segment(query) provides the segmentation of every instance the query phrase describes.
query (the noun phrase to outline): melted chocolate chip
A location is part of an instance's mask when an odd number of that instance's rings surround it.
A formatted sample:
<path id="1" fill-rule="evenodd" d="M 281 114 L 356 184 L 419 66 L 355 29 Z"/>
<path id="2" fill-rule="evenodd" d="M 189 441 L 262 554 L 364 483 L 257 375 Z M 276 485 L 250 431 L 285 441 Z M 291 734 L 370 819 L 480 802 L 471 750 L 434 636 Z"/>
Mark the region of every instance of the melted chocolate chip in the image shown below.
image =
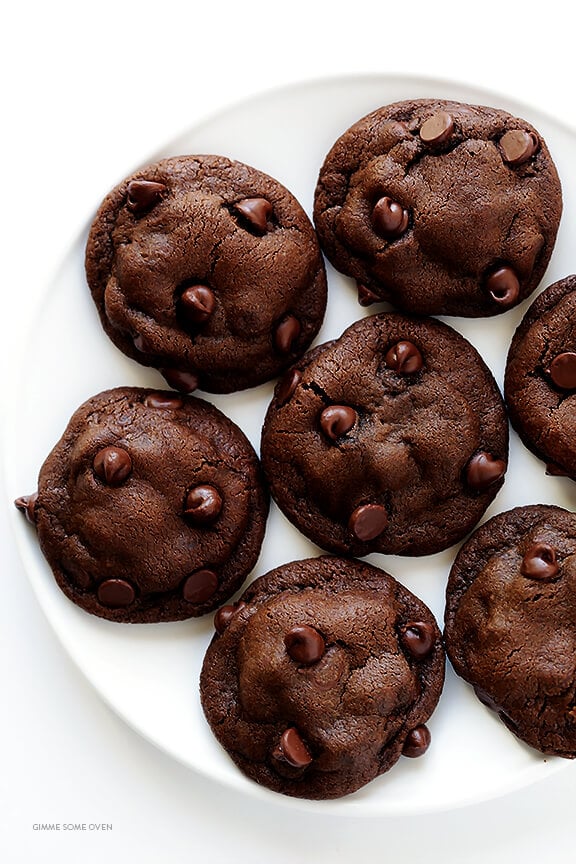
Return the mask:
<path id="1" fill-rule="evenodd" d="M 99 451 L 95 456 L 93 460 L 93 469 L 96 476 L 107 485 L 113 487 L 117 487 L 123 484 L 132 472 L 132 459 L 127 451 L 119 447 L 109 446 Z"/>
<path id="2" fill-rule="evenodd" d="M 294 348 L 301 331 L 301 325 L 298 319 L 293 315 L 288 315 L 277 325 L 274 337 L 274 343 L 277 350 L 282 354 L 289 354 Z"/>
<path id="3" fill-rule="evenodd" d="M 275 759 L 286 762 L 296 768 L 306 768 L 313 760 L 309 751 L 296 728 L 290 727 L 282 734 L 279 744 L 274 750 L 272 754 Z"/>
<path id="4" fill-rule="evenodd" d="M 266 198 L 259 197 L 244 199 L 234 204 L 235 211 L 241 215 L 250 225 L 253 228 L 260 233 L 264 233 L 267 231 L 268 221 L 273 209 L 272 205 Z"/>
<path id="5" fill-rule="evenodd" d="M 211 289 L 204 285 L 192 285 L 185 288 L 180 297 L 178 304 L 178 309 L 179 313 L 185 322 L 195 325 L 205 323 L 211 316 L 214 310 L 216 303 L 215 297 Z"/>
<path id="6" fill-rule="evenodd" d="M 423 358 L 418 348 L 412 343 L 408 341 L 400 341 L 391 347 L 387 352 L 385 356 L 385 363 L 387 367 L 402 374 L 414 374 L 420 371 L 423 366 Z"/>
<path id="7" fill-rule="evenodd" d="M 214 571 L 207 569 L 200 569 L 189 575 L 182 587 L 182 592 L 184 600 L 191 603 L 200 603 L 209 600 L 214 594 L 218 587 L 218 576 Z"/>
<path id="8" fill-rule="evenodd" d="M 36 519 L 36 515 L 35 511 L 38 493 L 36 492 L 28 496 L 21 496 L 14 501 L 15 506 L 22 512 L 23 512 L 28 522 L 35 525 Z"/>
<path id="9" fill-rule="evenodd" d="M 287 652 L 292 659 L 303 665 L 310 665 L 316 663 L 325 654 L 325 642 L 321 634 L 313 627 L 306 625 L 297 625 L 285 634 L 284 641 Z"/>
<path id="10" fill-rule="evenodd" d="M 506 462 L 496 458 L 487 452 L 482 452 L 475 455 L 468 464 L 465 472 L 467 485 L 474 490 L 482 491 L 502 479 L 506 471 Z"/>
<path id="11" fill-rule="evenodd" d="M 302 373 L 296 369 L 292 369 L 284 376 L 278 385 L 276 391 L 276 398 L 280 407 L 287 403 L 294 393 L 302 378 Z"/>
<path id="12" fill-rule="evenodd" d="M 351 515 L 348 523 L 348 527 L 352 534 L 359 540 L 363 542 L 374 539 L 384 531 L 388 523 L 388 516 L 384 506 L 377 504 L 368 504 L 357 507 Z"/>
<path id="13" fill-rule="evenodd" d="M 331 405 L 323 410 L 320 417 L 320 424 L 322 431 L 327 438 L 334 441 L 346 434 L 354 425 L 358 419 L 356 411 L 352 408 L 348 406 L 336 405 Z"/>
<path id="14" fill-rule="evenodd" d="M 537 150 L 539 146 L 539 142 L 536 136 L 530 132 L 518 129 L 519 130 L 511 130 L 505 133 L 500 140 L 499 144 L 503 160 L 512 166 L 517 166 L 529 160 Z"/>
<path id="15" fill-rule="evenodd" d="M 551 363 L 548 372 L 554 384 L 561 389 L 566 390 L 571 390 L 576 389 L 576 352 L 563 352 L 555 357 Z"/>
<path id="16" fill-rule="evenodd" d="M 198 375 L 192 372 L 175 369 L 170 369 L 164 368 L 159 370 L 169 385 L 171 387 L 183 393 L 190 393 L 197 389 L 199 385 Z"/>
<path id="17" fill-rule="evenodd" d="M 166 185 L 161 183 L 143 180 L 135 180 L 128 183 L 127 196 L 127 207 L 134 215 L 138 216 L 142 215 L 152 209 L 162 198 L 167 190 Z"/>
<path id="18" fill-rule="evenodd" d="M 436 640 L 436 636 L 433 626 L 426 622 L 409 622 L 400 628 L 400 641 L 407 651 L 415 658 L 420 659 L 428 655 L 432 649 Z"/>
<path id="19" fill-rule="evenodd" d="M 402 751 L 402 755 L 412 758 L 416 758 L 424 754 L 430 745 L 431 737 L 430 733 L 427 727 L 423 724 L 414 728 L 406 737 Z"/>
<path id="20" fill-rule="evenodd" d="M 554 548 L 548 544 L 544 543 L 536 543 L 528 549 L 523 558 L 520 570 L 522 574 L 528 578 L 545 581 L 553 579 L 559 573 L 559 567 L 556 556 L 556 552 Z"/>
<path id="21" fill-rule="evenodd" d="M 214 626 L 216 631 L 220 636 L 226 630 L 235 614 L 237 613 L 247 605 L 240 601 L 238 604 L 228 604 L 220 608 L 216 613 L 214 620 Z"/>
<path id="22" fill-rule="evenodd" d="M 382 298 L 381 298 L 362 283 L 357 283 L 358 302 L 361 306 L 366 307 L 371 305 L 377 302 L 381 302 Z"/>
<path id="23" fill-rule="evenodd" d="M 69 572 L 62 568 L 63 573 L 69 581 L 75 583 L 77 587 L 86 590 L 92 586 L 93 582 L 92 576 L 88 573 L 82 570 L 75 569 L 73 573 Z"/>
<path id="24" fill-rule="evenodd" d="M 504 306 L 509 306 L 516 302 L 519 296 L 520 290 L 520 283 L 518 277 L 510 265 L 504 265 L 488 274 L 485 285 L 486 289 L 494 301 L 498 304 Z"/>
<path id="25" fill-rule="evenodd" d="M 99 585 L 97 593 L 98 599 L 101 604 L 110 608 L 122 608 L 131 605 L 135 599 L 135 591 L 131 584 L 125 580 L 121 579 L 108 579 Z"/>
<path id="26" fill-rule="evenodd" d="M 184 508 L 184 514 L 190 521 L 200 524 L 206 524 L 215 521 L 221 511 L 223 502 L 220 493 L 215 487 L 208 485 L 198 485 L 187 492 Z"/>
<path id="27" fill-rule="evenodd" d="M 384 196 L 377 201 L 372 211 L 371 221 L 375 231 L 382 237 L 386 239 L 394 239 L 400 236 L 406 231 L 409 221 L 409 212 L 400 204 L 388 196 Z"/>
<path id="28" fill-rule="evenodd" d="M 144 405 L 147 407 L 157 409 L 167 409 L 176 410 L 183 407 L 183 400 L 179 396 L 162 393 L 151 393 L 146 396 L 144 400 Z"/>
<path id="29" fill-rule="evenodd" d="M 420 130 L 420 137 L 423 142 L 427 144 L 442 144 L 449 140 L 452 135 L 454 128 L 454 123 L 452 117 L 447 112 L 441 111 L 429 118 L 424 122 Z"/>

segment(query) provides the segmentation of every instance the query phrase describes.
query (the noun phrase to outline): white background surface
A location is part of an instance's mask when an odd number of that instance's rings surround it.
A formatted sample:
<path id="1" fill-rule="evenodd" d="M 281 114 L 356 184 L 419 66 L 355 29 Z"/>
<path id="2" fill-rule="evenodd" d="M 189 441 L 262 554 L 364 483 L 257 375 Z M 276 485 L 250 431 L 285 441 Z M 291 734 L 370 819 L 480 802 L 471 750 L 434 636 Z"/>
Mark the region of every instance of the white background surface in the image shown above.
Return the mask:
<path id="1" fill-rule="evenodd" d="M 533 9 L 532 4 L 413 2 L 409 5 L 358 0 L 344 4 L 293 0 L 288 5 L 256 0 L 230 4 L 115 2 L 55 3 L 18 3 L 3 15 L 1 173 L 2 301 L 2 374 L 6 383 L 18 361 L 19 341 L 26 317 L 84 222 L 88 219 L 106 190 L 162 144 L 208 114 L 260 90 L 309 78 L 358 72 L 429 74 L 489 88 L 533 105 L 576 127 L 572 27 L 557 1 Z M 414 862 L 524 862 L 574 858 L 576 764 L 535 786 L 480 806 L 418 819 L 334 819 L 255 802 L 199 778 L 146 744 L 110 712 L 71 664 L 45 622 L 13 548 L 4 494 L 0 517 L 2 559 L 0 743 L 0 857 L 6 862 L 171 862 L 192 861 L 252 864 L 410 859 Z M 112 823 L 112 831 L 43 833 L 32 830 L 35 823 Z"/>

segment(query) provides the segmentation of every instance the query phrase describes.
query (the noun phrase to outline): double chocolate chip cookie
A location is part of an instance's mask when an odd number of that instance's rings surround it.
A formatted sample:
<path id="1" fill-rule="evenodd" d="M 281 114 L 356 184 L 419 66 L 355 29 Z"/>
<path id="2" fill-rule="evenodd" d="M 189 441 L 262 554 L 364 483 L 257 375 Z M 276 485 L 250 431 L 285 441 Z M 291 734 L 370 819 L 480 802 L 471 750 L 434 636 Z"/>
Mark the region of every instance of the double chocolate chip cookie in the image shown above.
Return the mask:
<path id="1" fill-rule="evenodd" d="M 159 369 L 171 387 L 186 393 L 198 388 L 213 392 L 229 392 L 255 386 L 278 375 L 306 350 L 322 324 L 326 301 L 325 269 L 313 227 L 297 200 L 278 181 L 242 163 L 217 156 L 181 156 L 154 163 L 124 180 L 103 201 L 90 232 L 86 252 L 86 276 L 105 331 L 120 350 L 141 364 Z"/>
<path id="2" fill-rule="evenodd" d="M 61 589 L 74 602 L 91 614 L 121 622 L 152 622 L 184 619 L 216 609 L 238 589 L 257 561 L 263 537 L 269 501 L 262 486 L 258 458 L 240 429 L 217 409 L 202 400 L 166 392 L 123 387 L 101 393 L 85 402 L 73 415 L 63 435 L 40 469 L 37 494 L 21 497 L 15 503 L 37 527 L 39 543 Z"/>
<path id="3" fill-rule="evenodd" d="M 324 252 L 338 270 L 358 280 L 360 303 L 388 300 L 403 311 L 422 314 L 447 314 L 473 317 L 495 315 L 518 304 L 534 290 L 542 278 L 554 246 L 562 208 L 561 185 L 543 137 L 528 123 L 501 110 L 447 101 L 422 99 L 395 103 L 376 110 L 352 126 L 334 144 L 321 169 L 315 196 L 314 218 Z"/>
<path id="4" fill-rule="evenodd" d="M 564 474 L 576 479 L 576 441 L 574 435 L 576 416 L 576 276 L 572 275 L 551 285 L 538 296 L 526 313 L 513 338 L 508 355 L 505 378 L 505 395 L 511 421 L 526 446 L 537 456 L 548 464 L 548 472 L 552 474 Z"/>
<path id="5" fill-rule="evenodd" d="M 431 742 L 426 724 L 440 697 L 444 678 L 444 652 L 438 628 L 430 609 L 387 573 L 360 562 L 324 557 L 285 564 L 253 582 L 236 605 L 221 608 L 214 619 L 217 632 L 208 649 L 201 674 L 201 696 L 204 712 L 216 737 L 245 775 L 266 787 L 291 796 L 315 799 L 333 798 L 349 794 L 391 768 L 401 755 L 420 757 Z"/>
<path id="6" fill-rule="evenodd" d="M 547 505 L 533 505 L 514 509 L 490 519 L 463 546 L 454 563 L 447 587 L 445 639 L 447 651 L 457 673 L 472 684 L 480 700 L 496 712 L 508 728 L 521 739 L 540 751 L 570 758 L 576 757 L 576 515 L 561 508 Z"/>
<path id="7" fill-rule="evenodd" d="M 264 422 L 261 459 L 275 500 L 286 515 L 309 539 L 331 552 L 363 556 L 375 552 L 420 556 L 443 550 L 467 534 L 478 521 L 501 487 L 507 465 L 508 424 L 502 399 L 490 371 L 476 351 L 460 334 L 441 322 L 392 314 L 368 317 L 350 326 L 339 339 L 313 349 L 291 369 L 278 385 Z"/>

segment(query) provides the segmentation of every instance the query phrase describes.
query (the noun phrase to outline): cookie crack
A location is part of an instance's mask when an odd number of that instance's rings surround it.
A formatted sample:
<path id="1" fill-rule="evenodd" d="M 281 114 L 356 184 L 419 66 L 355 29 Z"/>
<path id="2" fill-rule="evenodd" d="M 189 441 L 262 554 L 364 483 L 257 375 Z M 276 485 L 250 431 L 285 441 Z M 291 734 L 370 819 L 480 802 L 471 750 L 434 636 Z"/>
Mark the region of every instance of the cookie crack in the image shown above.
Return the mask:
<path id="1" fill-rule="evenodd" d="M 302 389 L 311 391 L 321 398 L 323 402 L 327 405 L 332 404 L 332 401 L 324 389 L 314 381 L 302 383 Z"/>

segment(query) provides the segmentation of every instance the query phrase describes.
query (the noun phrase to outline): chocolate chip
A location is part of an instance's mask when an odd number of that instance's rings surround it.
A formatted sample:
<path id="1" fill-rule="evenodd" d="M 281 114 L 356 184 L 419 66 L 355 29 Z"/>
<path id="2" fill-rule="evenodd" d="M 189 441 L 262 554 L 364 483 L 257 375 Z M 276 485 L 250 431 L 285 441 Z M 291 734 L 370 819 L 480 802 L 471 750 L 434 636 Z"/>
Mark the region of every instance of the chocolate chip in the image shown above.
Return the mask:
<path id="1" fill-rule="evenodd" d="M 325 436 L 331 440 L 334 441 L 346 434 L 354 425 L 358 419 L 356 411 L 352 408 L 348 406 L 336 405 L 331 405 L 323 410 L 320 417 L 320 426 Z"/>
<path id="2" fill-rule="evenodd" d="M 238 604 L 228 604 L 220 608 L 216 613 L 214 620 L 214 626 L 216 631 L 220 636 L 226 630 L 235 614 L 245 607 L 245 603 L 240 601 Z"/>
<path id="3" fill-rule="evenodd" d="M 152 209 L 162 198 L 167 189 L 166 185 L 161 183 L 143 180 L 135 180 L 128 183 L 127 196 L 127 207 L 134 215 L 138 216 L 142 215 Z"/>
<path id="4" fill-rule="evenodd" d="M 525 162 L 531 158 L 537 150 L 539 146 L 538 138 L 532 133 L 527 131 L 526 130 L 510 130 L 503 135 L 499 142 L 503 160 L 512 166 L 516 166 Z"/>
<path id="5" fill-rule="evenodd" d="M 183 407 L 183 400 L 179 396 L 163 393 L 151 393 L 146 396 L 144 400 L 144 405 L 147 407 L 157 409 L 167 409 L 176 410 Z"/>
<path id="6" fill-rule="evenodd" d="M 402 644 L 409 652 L 413 656 L 418 659 L 422 658 L 429 654 L 433 647 L 436 640 L 436 636 L 434 628 L 430 623 L 424 622 L 409 622 L 400 628 L 400 640 Z"/>
<path id="7" fill-rule="evenodd" d="M 218 587 L 218 576 L 214 571 L 207 569 L 199 569 L 187 577 L 182 588 L 183 599 L 191 603 L 200 603 L 212 598 Z"/>
<path id="8" fill-rule="evenodd" d="M 391 347 L 385 355 L 385 363 L 387 367 L 402 374 L 414 374 L 420 371 L 423 365 L 423 358 L 418 348 L 412 343 L 408 341 L 400 341 Z"/>
<path id="9" fill-rule="evenodd" d="M 504 710 L 500 709 L 498 712 L 498 714 L 503 723 L 512 731 L 518 733 L 518 726 L 517 722 L 510 717 Z"/>
<path id="10" fill-rule="evenodd" d="M 454 123 L 452 117 L 447 112 L 441 111 L 429 118 L 424 122 L 420 130 L 420 137 L 423 142 L 427 144 L 442 144 L 449 140 L 452 135 L 454 128 Z"/>
<path id="11" fill-rule="evenodd" d="M 474 685 L 474 690 L 478 699 L 487 707 L 492 710 L 498 713 L 503 709 L 501 707 L 488 692 L 476 685 Z"/>
<path id="12" fill-rule="evenodd" d="M 361 306 L 366 307 L 378 302 L 382 302 L 382 298 L 377 295 L 362 283 L 357 283 L 358 302 Z"/>
<path id="13" fill-rule="evenodd" d="M 388 522 L 388 518 L 386 510 L 384 506 L 377 504 L 368 504 L 357 507 L 351 515 L 348 523 L 348 527 L 352 534 L 359 540 L 363 542 L 371 540 L 380 535 L 385 529 Z"/>
<path id="14" fill-rule="evenodd" d="M 469 487 L 474 490 L 483 491 L 495 483 L 502 479 L 506 471 L 506 462 L 496 458 L 487 452 L 482 452 L 475 455 L 469 462 L 466 469 L 466 481 Z"/>
<path id="15" fill-rule="evenodd" d="M 265 233 L 268 226 L 268 221 L 273 209 L 272 205 L 266 198 L 259 197 L 244 199 L 234 204 L 234 208 L 243 218 L 247 220 L 252 227 L 261 233 Z"/>
<path id="16" fill-rule="evenodd" d="M 184 508 L 184 514 L 190 521 L 200 524 L 204 524 L 212 522 L 217 518 L 221 511 L 222 507 L 222 498 L 219 492 L 215 487 L 208 485 L 197 485 L 188 491 L 185 501 Z"/>
<path id="17" fill-rule="evenodd" d="M 279 744 L 274 750 L 272 754 L 275 759 L 286 762 L 296 768 L 306 768 L 313 760 L 309 751 L 296 728 L 290 727 L 282 734 Z"/>
<path id="18" fill-rule="evenodd" d="M 198 375 L 192 372 L 175 369 L 164 368 L 159 370 L 169 385 L 171 387 L 183 393 L 190 393 L 197 389 L 199 385 Z"/>
<path id="19" fill-rule="evenodd" d="M 284 642 L 288 655 L 298 663 L 305 665 L 310 665 L 316 663 L 325 654 L 325 642 L 321 634 L 313 627 L 306 625 L 298 625 L 293 627 L 285 635 Z"/>
<path id="20" fill-rule="evenodd" d="M 576 353 L 572 352 L 563 352 L 555 357 L 551 363 L 548 372 L 554 384 L 561 389 L 566 390 L 576 389 Z"/>
<path id="21" fill-rule="evenodd" d="M 427 727 L 423 724 L 414 728 L 406 737 L 402 751 L 402 755 L 412 758 L 416 758 L 424 754 L 430 745 L 431 737 L 430 733 Z"/>
<path id="22" fill-rule="evenodd" d="M 559 476 L 564 477 L 569 476 L 568 472 L 560 466 L 552 462 L 548 462 L 546 465 L 546 469 L 545 473 L 550 476 Z"/>
<path id="23" fill-rule="evenodd" d="M 134 589 L 130 583 L 122 579 L 108 579 L 100 584 L 98 588 L 97 594 L 99 602 L 103 605 L 112 608 L 120 608 L 130 606 L 134 601 L 136 596 Z"/>
<path id="24" fill-rule="evenodd" d="M 507 306 L 511 305 L 517 301 L 520 291 L 520 283 L 518 278 L 512 267 L 508 265 L 503 265 L 489 274 L 486 280 L 485 285 L 486 289 L 494 301 L 498 304 L 503 306 Z"/>
<path id="25" fill-rule="evenodd" d="M 36 519 L 36 515 L 35 511 L 38 493 L 36 492 L 28 496 L 21 496 L 14 501 L 15 506 L 22 512 L 23 512 L 28 522 L 35 525 Z"/>
<path id="26" fill-rule="evenodd" d="M 286 315 L 277 326 L 274 336 L 274 343 L 277 350 L 283 354 L 289 354 L 293 349 L 301 331 L 301 325 L 298 319 L 293 315 Z"/>
<path id="27" fill-rule="evenodd" d="M 292 369 L 285 375 L 279 383 L 276 390 L 276 397 L 279 407 L 280 407 L 287 403 L 294 393 L 302 378 L 302 373 L 296 369 Z"/>
<path id="28" fill-rule="evenodd" d="M 529 578 L 546 581 L 554 578 L 559 573 L 559 567 L 556 556 L 556 552 L 554 548 L 548 544 L 544 543 L 537 543 L 530 547 L 523 558 L 520 570 L 523 575 Z"/>
<path id="29" fill-rule="evenodd" d="M 178 311 L 180 315 L 185 322 L 195 325 L 204 323 L 209 319 L 213 312 L 216 304 L 216 299 L 211 289 L 204 285 L 197 284 L 189 286 L 183 291 L 178 302 Z"/>
<path id="30" fill-rule="evenodd" d="M 99 451 L 95 456 L 93 460 L 93 467 L 94 473 L 98 476 L 101 481 L 112 487 L 117 487 L 123 484 L 132 472 L 132 459 L 127 451 L 119 447 L 109 446 Z"/>
<path id="31" fill-rule="evenodd" d="M 393 239 L 399 237 L 406 231 L 409 221 L 409 215 L 408 210 L 404 209 L 400 204 L 388 196 L 384 196 L 377 201 L 372 211 L 371 221 L 375 231 L 381 236 L 386 239 Z"/>

